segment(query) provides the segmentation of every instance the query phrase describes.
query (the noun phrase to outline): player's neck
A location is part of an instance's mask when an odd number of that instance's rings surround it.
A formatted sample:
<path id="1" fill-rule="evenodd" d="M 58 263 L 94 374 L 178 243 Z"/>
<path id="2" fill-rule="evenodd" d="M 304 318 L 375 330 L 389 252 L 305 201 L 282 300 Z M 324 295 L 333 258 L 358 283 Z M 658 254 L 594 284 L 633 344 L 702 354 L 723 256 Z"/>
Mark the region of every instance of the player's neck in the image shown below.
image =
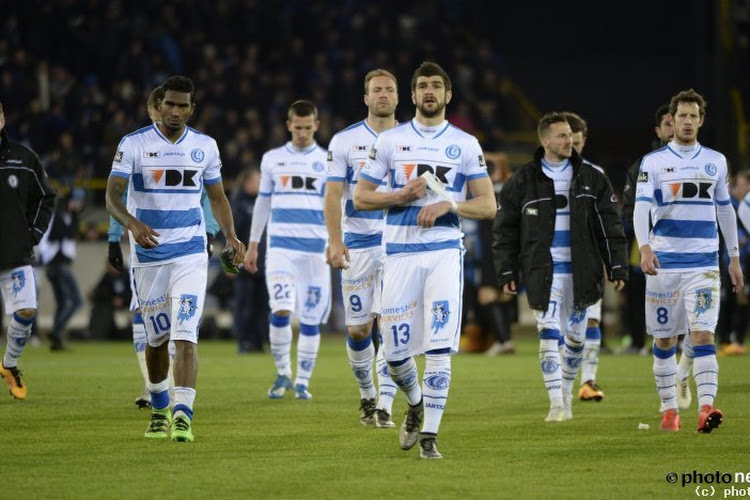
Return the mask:
<path id="1" fill-rule="evenodd" d="M 439 125 L 445 121 L 445 115 L 444 111 L 433 117 L 425 117 L 417 110 L 415 117 L 415 120 L 420 124 L 427 127 L 433 127 Z"/>
<path id="2" fill-rule="evenodd" d="M 684 147 L 689 147 L 687 148 L 693 147 L 697 145 L 697 137 L 691 140 L 692 141 L 687 141 L 681 140 L 675 136 L 672 140 L 677 146 Z"/>
<path id="3" fill-rule="evenodd" d="M 380 117 L 372 115 L 368 115 L 365 121 L 372 130 L 378 134 L 383 131 L 394 127 L 397 123 L 393 115 L 386 117 Z"/>
<path id="4" fill-rule="evenodd" d="M 184 134 L 186 126 L 184 125 L 178 130 L 173 130 L 166 128 L 163 122 L 158 122 L 155 124 L 164 137 L 168 139 L 173 144 L 177 142 L 180 138 Z"/>

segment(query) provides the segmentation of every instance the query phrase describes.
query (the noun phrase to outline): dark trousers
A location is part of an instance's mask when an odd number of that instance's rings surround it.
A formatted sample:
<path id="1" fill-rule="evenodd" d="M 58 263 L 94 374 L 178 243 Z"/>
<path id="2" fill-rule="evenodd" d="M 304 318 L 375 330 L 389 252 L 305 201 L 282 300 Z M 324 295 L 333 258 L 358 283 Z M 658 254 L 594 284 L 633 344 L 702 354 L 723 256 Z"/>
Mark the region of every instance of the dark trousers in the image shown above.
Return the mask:
<path id="1" fill-rule="evenodd" d="M 234 293 L 233 314 L 234 315 L 232 329 L 233 337 L 237 339 L 239 352 L 262 351 L 264 343 L 268 341 L 269 329 L 269 312 L 268 297 L 265 279 L 256 275 L 252 275 L 244 271 L 240 271 L 233 280 Z"/>
<path id="2" fill-rule="evenodd" d="M 73 315 L 82 306 L 82 298 L 77 281 L 72 272 L 71 266 L 67 264 L 51 264 L 46 267 L 46 274 L 52 286 L 57 306 L 55 313 L 53 328 L 50 336 L 58 341 L 62 339 L 62 334 L 67 324 Z"/>
<path id="3" fill-rule="evenodd" d="M 624 311 L 626 315 L 624 323 L 628 325 L 628 329 L 631 337 L 631 347 L 638 349 L 644 348 L 645 342 L 646 329 L 645 312 L 645 301 L 646 281 L 645 274 L 638 268 L 631 267 L 631 271 L 629 279 L 625 286 L 626 304 Z"/>

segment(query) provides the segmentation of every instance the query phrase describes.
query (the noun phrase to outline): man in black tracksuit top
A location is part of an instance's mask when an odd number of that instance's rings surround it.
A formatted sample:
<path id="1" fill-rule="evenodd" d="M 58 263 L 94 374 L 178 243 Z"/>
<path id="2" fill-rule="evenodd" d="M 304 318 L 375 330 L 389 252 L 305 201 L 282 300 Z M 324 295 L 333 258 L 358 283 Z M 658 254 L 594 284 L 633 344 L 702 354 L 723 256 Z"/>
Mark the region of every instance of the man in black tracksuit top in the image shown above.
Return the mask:
<path id="1" fill-rule="evenodd" d="M 571 418 L 572 387 L 581 363 L 586 324 L 586 308 L 601 298 L 603 293 L 604 267 L 617 290 L 621 289 L 627 277 L 627 266 L 625 240 L 611 185 L 604 175 L 582 160 L 572 147 L 572 132 L 564 114 L 551 112 L 540 119 L 538 131 L 541 144 L 532 161 L 513 174 L 500 193 L 500 204 L 493 228 L 493 247 L 495 267 L 499 284 L 509 293 L 516 293 L 519 274 L 523 278 L 530 307 L 534 311 L 540 338 L 540 357 L 543 376 L 550 400 L 550 411 L 545 421 L 563 421 Z M 562 335 L 565 340 L 561 357 L 558 342 Z"/>
<path id="2" fill-rule="evenodd" d="M 27 391 L 17 367 L 17 362 L 31 333 L 32 324 L 37 308 L 37 286 L 33 267 L 33 247 L 40 241 L 48 226 L 54 205 L 55 195 L 44 170 L 36 154 L 25 146 L 10 141 L 4 128 L 5 122 L 2 106 L 0 102 L 0 243 L 0 287 L 6 314 L 13 314 L 7 332 L 7 345 L 0 367 L 0 375 L 9 385 L 11 394 L 18 399 L 25 399 Z"/>

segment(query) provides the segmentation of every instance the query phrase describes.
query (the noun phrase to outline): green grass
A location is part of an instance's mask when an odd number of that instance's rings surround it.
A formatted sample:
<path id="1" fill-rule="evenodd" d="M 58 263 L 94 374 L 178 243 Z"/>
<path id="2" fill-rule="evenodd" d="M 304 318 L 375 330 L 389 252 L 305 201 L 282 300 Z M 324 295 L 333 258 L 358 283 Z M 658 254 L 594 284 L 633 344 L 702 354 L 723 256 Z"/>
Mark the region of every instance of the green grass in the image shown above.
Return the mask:
<path id="1" fill-rule="evenodd" d="M 438 442 L 444 461 L 420 461 L 417 449 L 400 451 L 396 429 L 363 428 L 358 421 L 358 392 L 347 362 L 343 336 L 324 338 L 310 390 L 315 398 L 310 401 L 268 401 L 265 392 L 275 376 L 270 354 L 237 356 L 233 342 L 208 341 L 201 344 L 194 444 L 144 440 L 149 413 L 132 405 L 140 387 L 140 376 L 131 343 L 72 344 L 72 352 L 52 353 L 43 348 L 28 348 L 21 361 L 30 393 L 26 401 L 15 401 L 5 392 L 0 399 L 0 477 L 5 498 L 324 498 L 589 497 L 594 498 L 694 496 L 693 489 L 666 483 L 666 473 L 747 471 L 747 432 L 750 422 L 750 368 L 746 358 L 721 358 L 719 406 L 726 414 L 724 426 L 708 436 L 695 433 L 696 409 L 683 412 L 683 431 L 677 434 L 659 433 L 658 404 L 649 357 L 603 356 L 598 379 L 608 395 L 602 403 L 574 403 L 574 421 L 545 425 L 548 404 L 538 364 L 536 341 L 521 342 L 517 356 L 491 358 L 466 354 L 454 357 L 452 384 Z M 394 407 L 394 420 L 399 426 L 406 403 L 400 394 Z M 639 421 L 650 424 L 650 431 L 637 431 Z"/>

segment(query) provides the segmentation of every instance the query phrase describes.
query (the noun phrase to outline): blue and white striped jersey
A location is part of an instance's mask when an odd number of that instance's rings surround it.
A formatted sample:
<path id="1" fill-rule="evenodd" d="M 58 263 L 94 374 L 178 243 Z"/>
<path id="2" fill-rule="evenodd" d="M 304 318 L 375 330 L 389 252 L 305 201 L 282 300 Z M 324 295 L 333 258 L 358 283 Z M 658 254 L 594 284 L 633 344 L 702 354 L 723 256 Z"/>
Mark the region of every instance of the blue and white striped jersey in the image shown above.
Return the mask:
<path id="1" fill-rule="evenodd" d="M 344 244 L 351 249 L 359 249 L 380 246 L 382 238 L 384 211 L 356 211 L 353 202 L 353 193 L 358 180 L 360 171 L 365 164 L 372 145 L 378 134 L 369 127 L 364 119 L 334 135 L 329 144 L 328 153 L 328 182 L 344 182 L 344 195 L 342 201 L 342 223 L 344 234 Z M 387 190 L 387 184 L 383 182 L 378 191 Z"/>
<path id="2" fill-rule="evenodd" d="M 324 219 L 324 197 L 326 178 L 326 151 L 316 143 L 303 150 L 296 149 L 290 141 L 283 146 L 264 153 L 261 164 L 260 196 L 271 196 L 271 210 L 267 230 L 268 249 L 275 248 L 316 253 L 324 253 L 327 243 L 328 235 Z"/>
<path id="3" fill-rule="evenodd" d="M 696 143 L 692 146 L 679 146 L 674 141 L 645 156 L 642 161 L 637 181 L 636 202 L 651 202 L 650 214 L 653 225 L 650 235 L 650 244 L 659 261 L 661 272 L 679 272 L 687 270 L 718 270 L 718 250 L 719 244 L 716 205 L 726 205 L 731 203 L 728 187 L 726 158 L 722 154 Z"/>
<path id="4" fill-rule="evenodd" d="M 446 186 L 447 193 L 452 196 L 454 201 L 463 202 L 466 198 L 468 181 L 488 176 L 482 150 L 476 138 L 445 121 L 436 127 L 427 127 L 413 120 L 381 133 L 372 148 L 366 164 L 360 174 L 360 178 L 379 184 L 386 178 L 391 189 L 400 189 L 409 181 L 429 170 Z M 442 200 L 429 189 L 428 195 L 405 206 L 390 207 L 386 213 L 383 237 L 387 254 L 436 250 L 447 248 L 462 248 L 462 234 L 458 215 L 451 212 L 437 219 L 434 227 L 426 228 L 417 225 L 417 216 L 422 207 Z"/>
<path id="5" fill-rule="evenodd" d="M 221 181 L 221 162 L 217 145 L 214 139 L 187 126 L 181 138 L 173 144 L 159 131 L 155 124 L 136 131 L 124 137 L 118 146 L 110 175 L 122 177 L 130 180 L 127 193 L 127 209 L 134 216 L 160 233 L 158 247 L 151 249 L 143 249 L 131 238 L 131 265 L 136 267 L 165 264 L 192 255 L 206 252 L 206 232 L 203 212 L 201 208 L 201 194 L 204 184 L 210 185 Z"/>
<path id="6" fill-rule="evenodd" d="M 542 169 L 545 175 L 553 180 L 555 192 L 556 220 L 555 218 L 554 234 L 550 251 L 553 262 L 553 274 L 572 274 L 571 252 L 570 243 L 571 239 L 570 224 L 570 208 L 569 195 L 573 172 L 573 168 L 569 160 L 565 160 L 562 164 L 554 165 L 542 158 Z"/>

